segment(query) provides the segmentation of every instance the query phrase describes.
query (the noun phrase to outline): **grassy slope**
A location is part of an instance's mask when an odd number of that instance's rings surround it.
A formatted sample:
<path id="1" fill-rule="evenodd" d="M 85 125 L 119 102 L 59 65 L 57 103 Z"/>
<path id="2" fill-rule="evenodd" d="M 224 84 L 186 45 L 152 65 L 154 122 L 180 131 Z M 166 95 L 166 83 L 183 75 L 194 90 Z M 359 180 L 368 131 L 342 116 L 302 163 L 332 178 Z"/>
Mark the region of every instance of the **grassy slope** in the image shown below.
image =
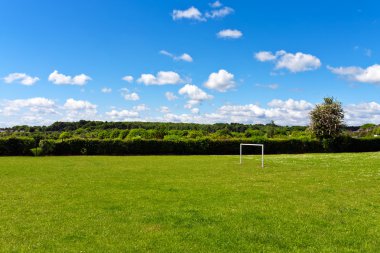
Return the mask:
<path id="1" fill-rule="evenodd" d="M 267 169 L 261 170 L 258 158 L 245 160 L 243 166 L 238 165 L 238 156 L 91 157 L 8 157 L 0 158 L 0 251 L 97 252 L 250 252 L 254 251 L 275 252 L 376 252 L 380 247 L 380 153 L 367 153 L 363 154 L 319 154 L 266 156 Z"/>

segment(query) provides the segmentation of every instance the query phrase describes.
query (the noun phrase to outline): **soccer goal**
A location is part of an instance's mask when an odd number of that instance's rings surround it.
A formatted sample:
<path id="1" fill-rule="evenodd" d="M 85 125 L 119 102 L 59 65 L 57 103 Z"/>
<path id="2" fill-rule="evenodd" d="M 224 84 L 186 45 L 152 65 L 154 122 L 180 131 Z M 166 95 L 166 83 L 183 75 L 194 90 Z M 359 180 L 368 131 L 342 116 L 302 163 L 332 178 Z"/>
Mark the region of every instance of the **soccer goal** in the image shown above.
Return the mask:
<path id="1" fill-rule="evenodd" d="M 264 168 L 264 145 L 262 144 L 247 144 L 241 143 L 240 146 L 240 164 L 242 164 L 242 156 L 243 146 L 252 146 L 261 147 L 261 167 Z"/>

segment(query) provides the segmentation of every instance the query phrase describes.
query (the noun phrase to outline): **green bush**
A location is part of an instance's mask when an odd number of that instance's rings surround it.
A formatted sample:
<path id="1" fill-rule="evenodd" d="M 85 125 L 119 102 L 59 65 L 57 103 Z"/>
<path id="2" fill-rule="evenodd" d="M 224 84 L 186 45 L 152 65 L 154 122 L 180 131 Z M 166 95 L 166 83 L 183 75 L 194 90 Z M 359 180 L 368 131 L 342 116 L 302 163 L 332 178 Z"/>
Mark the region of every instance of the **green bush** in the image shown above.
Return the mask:
<path id="1" fill-rule="evenodd" d="M 53 153 L 55 148 L 55 141 L 51 140 L 42 140 L 39 142 L 39 146 L 41 149 L 41 154 L 43 154 L 44 155 Z"/>
<path id="2" fill-rule="evenodd" d="M 106 139 L 110 138 L 110 132 L 106 130 L 102 130 L 104 131 L 100 131 L 98 134 L 98 138 L 101 139 Z"/>
<path id="3" fill-rule="evenodd" d="M 119 134 L 119 137 L 117 138 L 121 139 L 125 139 L 129 133 L 129 130 L 121 130 Z"/>
<path id="4" fill-rule="evenodd" d="M 227 129 L 222 129 L 218 130 L 210 136 L 214 139 L 230 139 L 232 136 L 231 132 Z"/>
<path id="5" fill-rule="evenodd" d="M 35 156 L 39 156 L 43 155 L 43 151 L 42 148 L 38 147 L 37 148 L 33 148 L 30 150 L 34 157 Z"/>
<path id="6" fill-rule="evenodd" d="M 192 139 L 181 139 L 177 136 L 166 136 L 164 140 L 146 140 L 142 139 L 126 140 L 99 140 L 93 139 L 89 140 L 77 139 L 70 139 L 63 142 L 56 142 L 56 148 L 54 152 L 55 155 L 82 155 L 81 149 L 86 149 L 88 155 L 152 155 L 175 154 L 184 155 L 189 154 L 198 155 L 202 154 L 205 155 L 212 154 L 216 155 L 235 154 L 239 154 L 239 144 L 243 142 L 246 143 L 261 143 L 265 145 L 265 154 L 272 154 L 293 153 L 324 152 L 322 144 L 315 140 L 292 139 L 288 140 L 276 140 L 264 139 L 260 140 L 242 139 L 220 140 L 213 140 L 205 138 L 196 140 Z M 251 152 L 256 152 L 253 148 Z"/>
<path id="7" fill-rule="evenodd" d="M 147 130 L 140 128 L 136 128 L 138 129 L 132 129 L 130 130 L 128 136 L 127 134 L 127 139 L 131 140 L 137 138 L 145 138 L 147 134 Z"/>
<path id="8" fill-rule="evenodd" d="M 376 125 L 371 123 L 366 123 L 368 124 L 365 124 L 361 126 L 360 125 L 360 129 L 367 129 L 376 127 Z"/>
<path id="9" fill-rule="evenodd" d="M 187 138 L 195 139 L 204 137 L 207 134 L 203 131 L 199 130 L 190 130 L 189 132 L 188 130 Z"/>
<path id="10" fill-rule="evenodd" d="M 182 136 L 174 135 L 168 135 L 164 136 L 164 141 L 177 141 L 177 142 L 182 140 L 183 138 L 180 137 Z"/>
<path id="11" fill-rule="evenodd" d="M 265 132 L 259 130 L 247 129 L 244 134 L 245 136 L 245 137 L 249 138 L 254 137 L 259 137 L 259 136 L 263 137 L 265 134 Z"/>
<path id="12" fill-rule="evenodd" d="M 143 139 L 138 135 L 131 140 L 111 139 L 67 139 L 63 142 L 59 140 L 45 140 L 41 141 L 39 147 L 42 155 L 162 155 L 166 154 L 189 155 L 216 155 L 239 154 L 239 143 L 260 143 L 265 145 L 265 154 L 286 154 L 309 153 L 332 152 L 359 152 L 380 151 L 380 138 L 356 139 L 348 136 L 344 136 L 324 142 L 308 139 L 310 138 L 288 139 L 282 139 L 284 140 L 259 138 L 255 139 L 237 139 L 215 140 L 207 138 L 190 139 L 184 138 L 174 135 L 167 135 L 164 140 L 149 140 Z M 0 155 L 6 156 L 11 155 L 32 155 L 35 148 L 34 139 L 20 138 L 10 138 L 8 139 L 0 139 Z M 253 148 L 246 152 L 259 152 L 259 149 Z"/>
<path id="13" fill-rule="evenodd" d="M 110 134 L 110 138 L 113 139 L 119 138 L 120 134 L 121 131 L 118 129 L 113 129 Z"/>
<path id="14" fill-rule="evenodd" d="M 59 139 L 63 140 L 62 141 L 71 137 L 71 134 L 68 132 L 62 132 L 59 137 Z"/>
<path id="15" fill-rule="evenodd" d="M 35 140 L 32 138 L 17 137 L 19 138 L 6 138 L 0 139 L 0 156 L 19 156 L 30 155 L 32 154 L 30 150 L 35 147 Z"/>

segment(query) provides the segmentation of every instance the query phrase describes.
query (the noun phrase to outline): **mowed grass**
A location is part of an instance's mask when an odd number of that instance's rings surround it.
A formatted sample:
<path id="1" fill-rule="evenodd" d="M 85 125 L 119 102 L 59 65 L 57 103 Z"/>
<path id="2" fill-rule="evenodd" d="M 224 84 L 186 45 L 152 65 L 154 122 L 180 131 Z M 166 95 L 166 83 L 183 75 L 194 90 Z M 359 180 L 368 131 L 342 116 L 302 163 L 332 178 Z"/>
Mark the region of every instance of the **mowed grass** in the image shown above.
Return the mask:
<path id="1" fill-rule="evenodd" d="M 318 154 L 266 156 L 266 168 L 261 170 L 259 156 L 245 158 L 243 166 L 238 164 L 239 156 L 165 156 L 121 157 L 0 157 L 0 251 L 5 252 L 380 252 L 380 153 L 364 153 L 359 154 Z"/>

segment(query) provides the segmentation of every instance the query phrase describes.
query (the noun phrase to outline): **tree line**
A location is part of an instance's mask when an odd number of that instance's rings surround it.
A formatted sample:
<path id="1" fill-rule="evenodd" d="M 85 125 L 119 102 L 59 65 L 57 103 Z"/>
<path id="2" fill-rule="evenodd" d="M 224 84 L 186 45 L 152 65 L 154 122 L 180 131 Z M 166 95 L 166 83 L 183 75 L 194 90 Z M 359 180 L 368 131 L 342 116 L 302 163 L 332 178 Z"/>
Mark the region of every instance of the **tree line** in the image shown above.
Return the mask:
<path id="1" fill-rule="evenodd" d="M 71 138 L 94 139 L 126 139 L 130 140 L 135 139 L 161 139 L 170 140 L 207 138 L 216 139 L 251 138 L 257 137 L 264 138 L 280 138 L 303 137 L 311 137 L 305 126 L 278 126 L 272 122 L 268 124 L 251 124 L 229 123 L 205 124 L 183 123 L 142 122 L 112 122 L 90 121 L 81 120 L 77 122 L 56 122 L 49 126 L 15 126 L 11 128 L 4 129 L 0 136 L 5 137 L 31 137 L 40 135 L 47 139 L 62 140 Z"/>

